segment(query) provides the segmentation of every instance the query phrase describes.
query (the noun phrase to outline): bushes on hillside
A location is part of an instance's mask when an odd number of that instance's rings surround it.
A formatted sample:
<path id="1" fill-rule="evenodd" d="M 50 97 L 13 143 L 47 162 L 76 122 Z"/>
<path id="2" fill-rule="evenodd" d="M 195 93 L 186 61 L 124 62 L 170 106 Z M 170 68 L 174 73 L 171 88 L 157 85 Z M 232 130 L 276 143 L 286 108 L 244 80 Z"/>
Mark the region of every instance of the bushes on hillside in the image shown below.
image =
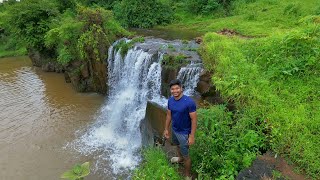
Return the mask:
<path id="1" fill-rule="evenodd" d="M 63 14 L 55 19 L 51 24 L 52 28 L 45 36 L 45 42 L 47 47 L 56 47 L 58 57 L 58 61 L 62 64 L 66 64 L 72 61 L 81 59 L 86 60 L 92 58 L 98 61 L 102 60 L 106 58 L 106 50 L 118 36 L 127 33 L 114 20 L 111 12 L 100 8 L 89 8 L 78 6 L 75 15 L 72 11 L 67 11 Z"/>
<path id="2" fill-rule="evenodd" d="M 212 15 L 215 11 L 219 9 L 223 9 L 227 10 L 231 5 L 233 0 L 188 0 L 184 3 L 187 11 L 193 13 L 191 14 L 195 14 L 200 15 L 200 14 L 205 15 Z"/>
<path id="3" fill-rule="evenodd" d="M 207 34 L 204 39 L 205 44 L 201 53 L 205 62 L 205 66 L 215 72 L 213 77 L 213 81 L 217 88 L 226 99 L 231 98 L 235 100 L 239 112 L 238 121 L 261 119 L 262 122 L 267 122 L 267 126 L 271 128 L 271 132 L 267 134 L 271 146 L 276 152 L 286 156 L 299 165 L 301 169 L 305 170 L 307 174 L 313 177 L 319 177 L 320 173 L 320 149 L 317 148 L 320 141 L 319 135 L 320 129 L 320 91 L 318 90 L 320 86 L 320 67 L 319 63 L 320 55 L 320 27 L 316 24 L 308 24 L 305 28 L 293 31 L 283 35 L 275 35 L 270 37 L 247 40 L 236 38 L 230 38 L 221 36 L 214 33 Z"/>
<path id="4" fill-rule="evenodd" d="M 219 7 L 220 5 L 218 1 L 219 0 L 187 0 L 186 3 L 186 7 L 188 11 L 194 14 L 207 14 L 211 13 Z"/>
<path id="5" fill-rule="evenodd" d="M 264 127 L 258 125 L 262 123 L 257 120 L 245 119 L 241 121 L 236 121 L 232 119 L 232 114 L 226 110 L 224 105 L 210 107 L 209 109 L 199 109 L 198 113 L 199 117 L 198 124 L 198 129 L 196 133 L 196 144 L 192 146 L 190 151 L 193 164 L 193 170 L 197 172 L 199 179 L 208 179 L 212 178 L 217 179 L 231 179 L 235 178 L 239 171 L 250 166 L 252 162 L 261 149 L 265 149 L 265 137 L 263 134 Z"/>
<path id="6" fill-rule="evenodd" d="M 166 4 L 162 4 L 160 0 L 123 0 L 116 3 L 113 9 L 116 18 L 123 26 L 128 27 L 148 28 L 157 25 L 167 24 L 171 22 L 173 17 L 173 12 L 170 6 Z"/>

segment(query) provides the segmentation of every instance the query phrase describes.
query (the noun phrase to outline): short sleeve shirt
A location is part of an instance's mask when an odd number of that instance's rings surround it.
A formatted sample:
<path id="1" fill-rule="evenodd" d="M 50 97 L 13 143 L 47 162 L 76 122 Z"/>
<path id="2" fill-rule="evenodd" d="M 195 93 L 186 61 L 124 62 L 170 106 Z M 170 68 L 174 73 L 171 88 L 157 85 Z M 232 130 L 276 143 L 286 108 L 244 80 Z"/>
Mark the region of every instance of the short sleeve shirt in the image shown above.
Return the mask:
<path id="1" fill-rule="evenodd" d="M 183 95 L 179 100 L 175 100 L 174 97 L 170 97 L 168 101 L 168 108 L 171 112 L 172 122 L 172 128 L 174 132 L 181 134 L 190 134 L 191 132 L 191 119 L 189 113 L 197 111 L 196 110 L 196 105 L 194 101 L 189 97 L 185 95 Z"/>

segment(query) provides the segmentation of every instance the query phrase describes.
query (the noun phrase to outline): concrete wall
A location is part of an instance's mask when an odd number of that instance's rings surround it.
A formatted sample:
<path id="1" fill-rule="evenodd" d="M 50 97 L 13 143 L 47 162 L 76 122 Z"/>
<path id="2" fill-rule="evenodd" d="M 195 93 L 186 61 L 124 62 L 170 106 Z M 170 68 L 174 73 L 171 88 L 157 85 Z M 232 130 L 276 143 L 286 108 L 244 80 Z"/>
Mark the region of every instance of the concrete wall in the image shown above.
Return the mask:
<path id="1" fill-rule="evenodd" d="M 153 139 L 154 135 L 156 135 L 162 138 L 162 134 L 165 128 L 166 114 L 166 108 L 164 108 L 152 102 L 148 102 L 147 104 L 145 117 L 142 121 L 140 125 L 140 129 L 142 134 L 142 139 L 143 145 L 150 145 L 154 143 Z"/>

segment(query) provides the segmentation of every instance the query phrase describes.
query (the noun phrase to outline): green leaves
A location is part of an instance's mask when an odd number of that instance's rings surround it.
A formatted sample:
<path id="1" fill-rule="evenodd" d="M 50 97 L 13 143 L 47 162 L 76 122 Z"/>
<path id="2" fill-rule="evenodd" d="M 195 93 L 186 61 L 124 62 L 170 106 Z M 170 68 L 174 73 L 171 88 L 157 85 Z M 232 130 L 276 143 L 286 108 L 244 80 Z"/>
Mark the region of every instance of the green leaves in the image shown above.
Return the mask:
<path id="1" fill-rule="evenodd" d="M 90 166 L 89 162 L 86 162 L 81 165 L 78 164 L 74 166 L 71 170 L 67 171 L 61 175 L 61 178 L 65 179 L 74 180 L 80 180 L 89 175 L 90 173 Z"/>
<path id="2" fill-rule="evenodd" d="M 45 49 L 44 43 L 44 39 L 45 33 L 49 32 L 49 25 L 52 18 L 58 15 L 58 11 L 54 3 L 50 1 L 44 0 L 39 1 L 35 0 L 25 0 L 14 4 L 8 8 L 8 13 L 5 19 L 5 23 L 10 26 L 10 32 L 15 34 L 20 37 L 26 42 L 29 47 L 35 48 L 40 51 Z"/>
<path id="3" fill-rule="evenodd" d="M 223 146 L 228 150 L 229 144 L 237 147 L 239 152 L 247 153 L 242 160 L 231 158 L 236 163 L 242 161 L 240 168 L 247 166 L 251 158 L 260 148 L 264 149 L 268 146 L 278 153 L 286 155 L 296 163 L 312 177 L 319 176 L 320 157 L 313 154 L 320 154 L 319 148 L 315 148 L 319 141 L 318 131 L 320 115 L 319 109 L 320 105 L 320 88 L 320 65 L 319 61 L 320 33 L 319 25 L 310 22 L 299 28 L 283 34 L 276 34 L 269 37 L 251 39 L 229 38 L 211 32 L 205 36 L 201 52 L 206 68 L 213 72 L 213 82 L 225 100 L 233 99 L 238 110 L 235 116 L 236 125 L 230 124 L 232 130 L 221 128 L 225 132 L 238 132 L 237 138 L 230 137 L 228 133 L 223 136 L 229 138 Z M 209 137 L 214 136 L 216 145 L 210 148 L 219 148 L 219 128 L 212 128 L 211 121 L 204 119 L 204 126 L 208 127 L 207 131 L 218 131 L 206 135 Z M 261 138 L 263 134 L 268 139 L 267 143 Z"/>
<path id="4" fill-rule="evenodd" d="M 157 148 L 148 148 L 143 151 L 144 161 L 140 167 L 134 171 L 133 179 L 135 180 L 146 179 L 164 179 L 162 180 L 168 179 L 177 180 L 181 179 L 181 178 L 177 171 L 177 168 L 170 165 L 165 154 L 161 149 Z"/>
<path id="5" fill-rule="evenodd" d="M 214 13 L 212 12 L 220 7 L 222 7 L 223 3 L 220 4 L 218 0 L 187 0 L 185 3 L 186 7 L 188 11 L 193 13 L 196 14 L 207 14 Z"/>
<path id="6" fill-rule="evenodd" d="M 159 0 L 125 0 L 121 1 L 118 1 L 115 5 L 113 9 L 116 18 L 123 26 L 128 27 L 148 28 L 152 27 L 156 25 L 166 24 L 170 23 L 173 19 L 173 13 L 172 8 L 168 5 L 163 3 Z"/>
<path id="7" fill-rule="evenodd" d="M 221 179 L 234 179 L 239 171 L 244 168 L 249 166 L 259 152 L 259 149 L 264 147 L 265 139 L 260 129 L 254 126 L 250 127 L 252 119 L 237 121 L 232 119 L 232 114 L 227 111 L 226 107 L 222 105 L 214 106 L 207 109 L 198 109 L 198 129 L 196 133 L 196 144 L 191 147 L 190 153 L 193 163 L 194 169 L 199 175 L 200 179 L 206 179 L 210 178 Z"/>

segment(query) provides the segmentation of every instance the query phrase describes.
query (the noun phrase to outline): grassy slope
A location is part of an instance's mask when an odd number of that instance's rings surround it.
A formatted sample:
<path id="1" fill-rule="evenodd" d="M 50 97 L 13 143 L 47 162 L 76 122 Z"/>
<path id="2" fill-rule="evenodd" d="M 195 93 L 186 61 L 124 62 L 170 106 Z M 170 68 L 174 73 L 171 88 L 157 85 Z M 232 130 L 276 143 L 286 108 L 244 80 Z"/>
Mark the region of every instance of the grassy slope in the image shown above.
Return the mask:
<path id="1" fill-rule="evenodd" d="M 180 28 L 191 29 L 196 31 L 205 33 L 210 32 L 216 32 L 225 28 L 232 29 L 237 31 L 244 35 L 257 36 L 265 36 L 290 30 L 298 26 L 297 24 L 298 20 L 307 15 L 314 14 L 320 14 L 320 6 L 317 0 L 306 0 L 302 2 L 298 0 L 258 0 L 253 3 L 243 3 L 239 2 L 235 4 L 231 12 L 232 16 L 222 17 L 220 15 L 206 16 L 195 16 L 190 14 L 186 14 L 184 11 L 180 11 L 175 15 L 179 21 L 171 25 L 167 26 L 167 28 Z M 289 8 L 293 5 L 291 12 Z"/>
<path id="2" fill-rule="evenodd" d="M 258 0 L 252 3 L 238 3 L 232 11 L 233 16 L 220 18 L 195 16 L 181 13 L 176 14 L 182 21 L 168 26 L 167 28 L 184 28 L 207 33 L 205 37 L 201 52 L 206 68 L 215 72 L 213 80 L 225 98 L 232 98 L 236 100 L 239 111 L 237 115 L 238 120 L 255 122 L 255 119 L 260 119 L 270 132 L 268 136 L 271 147 L 277 152 L 288 157 L 310 176 L 316 179 L 320 177 L 320 151 L 318 147 L 320 143 L 320 98 L 319 88 L 320 84 L 320 69 L 319 64 L 320 54 L 319 23 L 320 5 L 317 0 L 307 0 L 303 2 L 296 0 L 291 1 L 287 0 Z M 263 38 L 247 39 L 225 37 L 212 32 L 216 32 L 224 28 L 232 29 L 244 35 L 253 36 L 263 36 Z"/>

